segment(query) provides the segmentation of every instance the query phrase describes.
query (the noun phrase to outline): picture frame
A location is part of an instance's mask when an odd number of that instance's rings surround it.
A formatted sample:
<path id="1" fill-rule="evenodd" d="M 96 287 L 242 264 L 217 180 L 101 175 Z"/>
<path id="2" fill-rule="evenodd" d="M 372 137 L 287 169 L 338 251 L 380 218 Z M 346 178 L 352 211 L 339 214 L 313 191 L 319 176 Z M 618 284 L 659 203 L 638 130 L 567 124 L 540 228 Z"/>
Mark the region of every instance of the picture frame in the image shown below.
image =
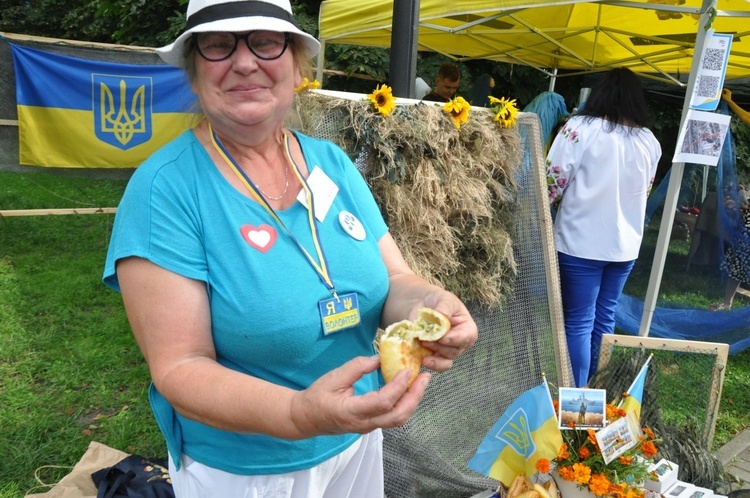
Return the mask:
<path id="1" fill-rule="evenodd" d="M 561 388 L 559 390 L 559 399 L 558 422 L 560 429 L 602 429 L 607 425 L 606 415 L 606 390 L 600 389 L 574 388 Z"/>

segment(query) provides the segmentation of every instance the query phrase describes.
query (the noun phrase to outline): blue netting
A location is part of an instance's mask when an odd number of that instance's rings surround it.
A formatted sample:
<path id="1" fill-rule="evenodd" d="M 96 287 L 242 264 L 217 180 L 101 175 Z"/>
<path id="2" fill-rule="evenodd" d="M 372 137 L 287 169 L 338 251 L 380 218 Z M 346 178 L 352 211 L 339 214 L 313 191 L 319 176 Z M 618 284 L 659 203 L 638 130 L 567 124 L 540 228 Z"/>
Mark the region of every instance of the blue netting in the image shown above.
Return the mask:
<path id="1" fill-rule="evenodd" d="M 654 312 L 649 336 L 664 338 L 726 343 L 730 345 L 730 354 L 738 353 L 750 347 L 750 306 L 718 311 L 685 307 L 674 303 L 660 301 Z M 706 250 L 723 256 L 734 246 L 750 243 L 750 230 L 744 227 L 739 207 L 740 203 L 732 137 L 729 130 L 718 166 L 709 170 L 708 185 L 716 191 L 714 195 L 716 216 L 713 225 L 718 236 L 705 238 L 703 243 L 714 245 Z M 637 335 L 645 302 L 641 299 L 623 293 L 618 303 L 616 318 L 616 327 L 627 334 Z M 703 165 L 686 164 L 678 201 L 680 207 L 694 206 L 700 203 L 701 195 L 696 195 L 695 180 L 701 180 L 705 172 Z M 653 191 L 648 202 L 646 216 L 647 224 L 655 212 L 664 204 L 671 170 Z M 715 274 L 726 277 L 726 267 L 717 265 Z M 720 112 L 728 114 L 726 103 L 722 101 Z M 741 277 L 740 282 L 750 283 Z M 723 260 L 720 256 L 719 263 Z"/>
<path id="2" fill-rule="evenodd" d="M 729 353 L 733 354 L 741 352 L 750 347 L 750 306 L 719 311 L 681 307 L 672 303 L 661 303 L 654 312 L 649 337 L 725 343 L 730 345 Z M 623 293 L 618 303 L 616 318 L 616 327 L 629 335 L 638 335 L 644 304 L 643 300 Z"/>

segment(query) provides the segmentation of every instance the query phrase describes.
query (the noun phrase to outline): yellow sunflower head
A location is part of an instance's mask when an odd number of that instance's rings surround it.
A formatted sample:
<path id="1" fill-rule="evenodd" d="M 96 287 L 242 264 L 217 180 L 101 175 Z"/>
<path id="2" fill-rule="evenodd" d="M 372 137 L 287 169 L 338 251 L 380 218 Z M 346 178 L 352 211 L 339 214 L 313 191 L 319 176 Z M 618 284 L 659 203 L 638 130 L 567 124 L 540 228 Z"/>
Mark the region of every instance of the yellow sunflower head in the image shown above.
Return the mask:
<path id="1" fill-rule="evenodd" d="M 373 93 L 367 95 L 368 98 L 372 103 L 377 111 L 384 117 L 388 116 L 394 109 L 396 98 L 392 94 L 392 88 L 386 85 L 378 85 Z"/>
<path id="2" fill-rule="evenodd" d="M 316 89 L 320 87 L 320 82 L 316 79 L 311 81 L 306 77 L 304 77 L 301 84 L 295 88 L 295 92 L 299 93 L 304 91 Z"/>
<path id="3" fill-rule="evenodd" d="M 462 124 L 467 122 L 469 117 L 470 105 L 463 97 L 457 96 L 444 104 L 443 109 L 450 117 L 457 129 L 459 129 Z"/>
<path id="4" fill-rule="evenodd" d="M 515 126 L 518 114 L 518 110 L 515 99 L 509 100 L 504 97 L 498 99 L 489 95 L 490 103 L 490 107 L 495 116 L 493 120 L 505 128 L 509 128 Z"/>

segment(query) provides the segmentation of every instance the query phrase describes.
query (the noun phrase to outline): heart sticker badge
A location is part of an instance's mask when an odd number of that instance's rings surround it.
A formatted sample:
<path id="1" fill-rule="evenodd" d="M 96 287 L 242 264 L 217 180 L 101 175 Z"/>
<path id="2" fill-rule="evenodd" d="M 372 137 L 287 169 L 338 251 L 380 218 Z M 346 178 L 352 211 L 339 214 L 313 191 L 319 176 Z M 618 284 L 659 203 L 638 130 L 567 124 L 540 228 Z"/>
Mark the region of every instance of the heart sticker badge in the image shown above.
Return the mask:
<path id="1" fill-rule="evenodd" d="M 277 238 L 277 233 L 274 228 L 265 224 L 263 224 L 257 227 L 250 225 L 243 225 L 240 229 L 241 234 L 247 243 L 252 247 L 265 254 L 275 243 Z"/>

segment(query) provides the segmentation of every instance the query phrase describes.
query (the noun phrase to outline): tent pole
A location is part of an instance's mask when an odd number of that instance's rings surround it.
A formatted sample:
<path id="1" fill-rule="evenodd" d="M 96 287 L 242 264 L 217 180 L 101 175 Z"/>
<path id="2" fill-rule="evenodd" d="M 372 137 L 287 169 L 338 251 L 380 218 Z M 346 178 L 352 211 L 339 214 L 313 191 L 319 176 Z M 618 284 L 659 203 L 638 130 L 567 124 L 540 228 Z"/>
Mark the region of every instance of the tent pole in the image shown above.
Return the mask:
<path id="1" fill-rule="evenodd" d="M 684 173 L 685 162 L 672 163 L 672 165 L 655 252 L 649 279 L 639 331 L 639 336 L 647 336 L 651 326 L 668 249 L 675 212 L 677 207 L 679 192 Z M 696 77 L 699 67 L 705 41 L 706 30 L 704 26 L 710 27 L 710 13 L 716 9 L 717 0 L 703 0 L 691 65 L 687 87 L 684 100 L 679 130 L 683 129 L 694 89 Z"/>
<path id="2" fill-rule="evenodd" d="M 321 83 L 321 87 L 323 85 L 324 69 L 324 55 L 326 46 L 324 40 L 319 43 L 321 44 L 319 52 L 317 56 L 316 76 L 316 80 Z"/>
<path id="3" fill-rule="evenodd" d="M 416 94 L 415 90 L 419 19 L 420 0 L 394 0 L 393 6 L 389 74 L 389 80 L 395 97 L 414 98 Z"/>
<path id="4" fill-rule="evenodd" d="M 553 70 L 553 74 L 550 80 L 549 90 L 550 92 L 554 92 L 556 83 L 556 79 L 558 71 L 558 68 L 555 67 Z"/>

